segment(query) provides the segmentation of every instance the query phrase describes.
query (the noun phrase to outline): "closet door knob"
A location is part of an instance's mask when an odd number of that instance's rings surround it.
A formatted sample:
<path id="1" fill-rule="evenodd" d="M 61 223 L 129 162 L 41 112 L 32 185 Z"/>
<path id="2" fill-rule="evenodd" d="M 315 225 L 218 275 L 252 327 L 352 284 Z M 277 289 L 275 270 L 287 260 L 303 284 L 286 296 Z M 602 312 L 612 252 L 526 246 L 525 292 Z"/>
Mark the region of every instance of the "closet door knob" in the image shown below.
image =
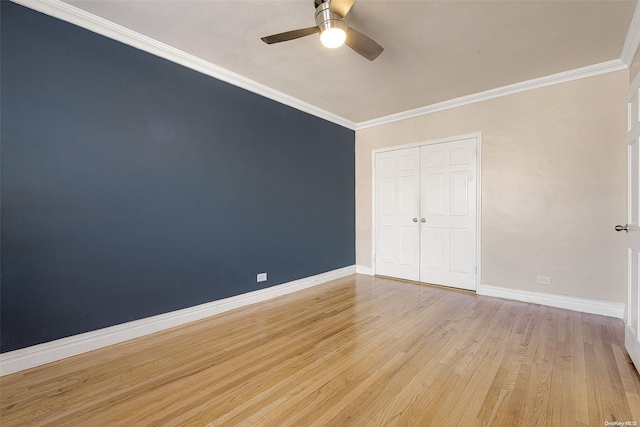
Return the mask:
<path id="1" fill-rule="evenodd" d="M 426 221 L 425 217 L 424 219 L 423 217 L 421 220 L 422 223 L 425 223 Z"/>
<path id="2" fill-rule="evenodd" d="M 418 222 L 418 218 L 413 218 L 413 222 L 416 223 Z"/>

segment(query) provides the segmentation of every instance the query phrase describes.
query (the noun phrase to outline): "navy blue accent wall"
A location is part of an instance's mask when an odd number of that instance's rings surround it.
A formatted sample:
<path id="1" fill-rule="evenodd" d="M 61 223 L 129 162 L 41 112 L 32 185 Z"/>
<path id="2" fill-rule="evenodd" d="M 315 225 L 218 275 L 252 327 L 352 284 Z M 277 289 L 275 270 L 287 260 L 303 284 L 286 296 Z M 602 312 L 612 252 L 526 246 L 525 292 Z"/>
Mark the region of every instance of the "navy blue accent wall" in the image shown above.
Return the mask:
<path id="1" fill-rule="evenodd" d="M 355 264 L 354 131 L 345 128 L 85 30 L 6 1 L 1 1 L 1 265 L 0 305 L 2 353 L 56 339 L 252 291 Z M 268 282 L 256 283 L 256 273 L 268 272 Z"/>

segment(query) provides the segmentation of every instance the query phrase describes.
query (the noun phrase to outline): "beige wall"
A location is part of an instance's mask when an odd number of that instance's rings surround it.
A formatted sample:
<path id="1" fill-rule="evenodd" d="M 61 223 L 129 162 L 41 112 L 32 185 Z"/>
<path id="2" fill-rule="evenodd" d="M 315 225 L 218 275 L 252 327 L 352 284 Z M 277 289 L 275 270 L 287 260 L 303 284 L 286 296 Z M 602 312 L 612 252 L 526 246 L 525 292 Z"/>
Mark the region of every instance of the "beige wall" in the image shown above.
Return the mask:
<path id="1" fill-rule="evenodd" d="M 625 90 L 628 84 L 628 70 L 528 91 L 398 122 L 360 130 L 356 134 L 356 261 L 359 266 L 371 267 L 372 179 L 372 150 L 387 147 L 482 131 L 482 238 L 481 283 L 487 285 L 618 302 L 626 302 L 626 251 L 624 235 L 614 232 L 614 225 L 626 221 L 626 199 Z M 551 276 L 551 286 L 536 284 L 536 275 Z"/>

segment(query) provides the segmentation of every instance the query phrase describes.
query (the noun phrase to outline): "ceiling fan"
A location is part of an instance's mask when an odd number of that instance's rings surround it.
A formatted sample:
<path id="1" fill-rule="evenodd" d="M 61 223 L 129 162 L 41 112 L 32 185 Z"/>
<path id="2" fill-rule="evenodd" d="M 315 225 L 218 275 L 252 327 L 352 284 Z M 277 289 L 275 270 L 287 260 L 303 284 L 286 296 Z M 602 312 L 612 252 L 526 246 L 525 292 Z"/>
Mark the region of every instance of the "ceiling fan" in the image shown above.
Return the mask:
<path id="1" fill-rule="evenodd" d="M 331 48 L 335 48 L 345 44 L 362 56 L 372 61 L 382 53 L 383 47 L 367 36 L 354 29 L 349 27 L 349 12 L 356 0 L 314 0 L 316 26 L 276 34 L 261 38 L 267 45 L 291 40 L 318 33 L 324 46 Z"/>

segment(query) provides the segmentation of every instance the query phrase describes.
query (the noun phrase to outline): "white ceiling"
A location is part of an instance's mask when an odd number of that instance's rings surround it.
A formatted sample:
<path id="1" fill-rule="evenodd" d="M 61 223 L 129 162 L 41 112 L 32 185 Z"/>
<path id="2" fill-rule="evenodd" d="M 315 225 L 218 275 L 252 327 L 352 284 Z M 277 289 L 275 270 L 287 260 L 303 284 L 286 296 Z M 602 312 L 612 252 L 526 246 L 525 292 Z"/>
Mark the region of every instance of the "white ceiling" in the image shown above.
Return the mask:
<path id="1" fill-rule="evenodd" d="M 274 45 L 266 45 L 260 40 L 262 36 L 315 25 L 313 0 L 199 0 L 66 0 L 69 4 L 185 52 L 348 120 L 357 123 L 520 82 L 620 58 L 637 0 L 553 1 L 495 0 L 458 1 L 454 0 L 402 1 L 357 0 L 351 11 L 351 26 L 368 35 L 386 48 L 380 57 L 371 63 L 345 46 L 332 50 L 323 47 L 316 35 Z"/>

